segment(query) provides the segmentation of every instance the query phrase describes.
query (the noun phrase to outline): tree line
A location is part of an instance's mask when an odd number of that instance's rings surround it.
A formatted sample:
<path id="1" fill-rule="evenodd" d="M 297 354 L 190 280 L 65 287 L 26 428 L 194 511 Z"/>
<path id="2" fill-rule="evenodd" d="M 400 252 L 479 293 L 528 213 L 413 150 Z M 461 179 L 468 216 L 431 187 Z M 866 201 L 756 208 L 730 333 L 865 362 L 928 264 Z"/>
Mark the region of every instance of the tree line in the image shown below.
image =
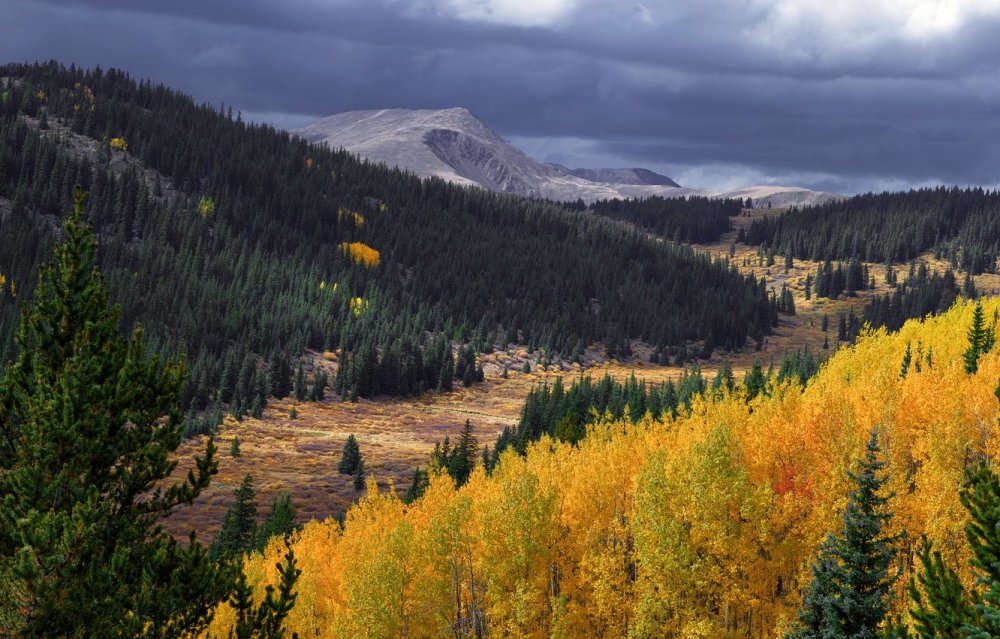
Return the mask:
<path id="1" fill-rule="evenodd" d="M 743 237 L 748 244 L 760 245 L 777 254 L 816 261 L 860 259 L 865 262 L 892 264 L 904 263 L 932 250 L 936 257 L 948 260 L 953 268 L 976 274 L 995 271 L 997 258 L 1000 253 L 1000 192 L 980 188 L 938 187 L 912 190 L 904 192 L 867 193 L 838 201 L 789 211 L 785 214 L 753 221 Z"/>

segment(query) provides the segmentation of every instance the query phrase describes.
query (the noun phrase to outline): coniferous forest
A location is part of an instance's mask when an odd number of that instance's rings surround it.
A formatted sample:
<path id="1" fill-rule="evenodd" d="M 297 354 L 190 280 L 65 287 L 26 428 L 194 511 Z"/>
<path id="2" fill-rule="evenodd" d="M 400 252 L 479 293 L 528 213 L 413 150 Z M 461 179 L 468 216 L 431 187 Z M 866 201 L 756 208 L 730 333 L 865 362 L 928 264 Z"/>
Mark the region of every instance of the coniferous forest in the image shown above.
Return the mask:
<path id="1" fill-rule="evenodd" d="M 18 296 L 0 295 L 0 357 L 9 358 L 19 300 L 30 297 L 38 264 L 47 257 L 57 223 L 78 184 L 88 193 L 84 215 L 98 233 L 101 264 L 126 326 L 142 321 L 155 353 L 186 356 L 191 372 L 184 403 L 199 411 L 219 402 L 237 407 L 235 414 L 258 411 L 275 389 L 284 389 L 304 349 L 338 351 L 345 362 L 335 390 L 345 397 L 412 393 L 450 387 L 454 381 L 453 341 L 476 351 L 515 341 L 569 356 L 596 341 L 620 344 L 637 337 L 664 348 L 708 340 L 720 349 L 733 349 L 769 333 L 777 315 L 762 283 L 683 245 L 653 241 L 638 230 L 557 206 L 413 177 L 333 150 L 316 148 L 265 125 L 248 124 L 229 109 L 195 104 L 189 97 L 118 72 L 45 65 L 9 65 L 0 69 L 0 196 L 11 201 L 3 217 L 3 273 Z M 705 208 L 707 203 L 694 200 L 670 206 Z"/>
<path id="2" fill-rule="evenodd" d="M 753 221 L 736 240 L 757 247 L 757 267 L 785 273 L 770 283 L 734 263 L 690 245 L 724 240 L 750 201 L 693 197 L 565 203 L 528 199 L 418 177 L 298 138 L 116 70 L 85 70 L 53 63 L 0 66 L 0 636 L 181 639 L 434 638 L 977 639 L 1000 636 L 1000 350 L 997 346 L 1000 300 L 981 297 L 973 275 L 994 272 L 1000 244 L 1000 195 L 979 189 L 931 189 L 856 197 Z M 465 425 L 440 440 L 412 440 L 427 464 L 414 469 L 385 454 L 386 432 L 362 417 L 406 404 L 435 423 L 447 409 Z M 296 507 L 294 471 L 278 482 L 254 476 L 252 464 L 279 450 L 309 456 L 325 497 L 348 487 L 347 508 L 306 522 Z M 201 530 L 174 537 L 165 522 L 208 496 L 221 521 L 208 545 Z M 353 409 L 346 439 L 298 449 L 297 434 L 317 427 L 331 409 Z M 511 378 L 510 361 L 521 367 L 518 403 L 468 406 Z M 391 466 L 413 474 L 406 493 L 375 473 Z M 234 468 L 241 471 L 221 502 L 205 491 Z M 265 516 L 255 499 L 268 483 L 282 484 Z M 583 371 L 587 350 L 612 372 L 595 378 Z M 485 373 L 483 358 L 502 350 L 503 374 Z M 951 265 L 936 271 L 914 260 L 929 253 Z M 439 396 L 344 403 L 323 401 L 427 394 Z M 842 347 L 828 350 L 829 309 Z M 841 299 L 866 296 L 860 314 Z M 579 374 L 563 376 L 563 359 L 578 365 Z M 790 276 L 795 259 L 816 263 Z M 337 368 L 311 367 L 313 353 Z"/>
<path id="3" fill-rule="evenodd" d="M 753 223 L 744 236 L 748 244 L 762 245 L 777 255 L 791 254 L 796 258 L 817 261 L 858 259 L 867 262 L 894 264 L 907 262 L 930 250 L 951 262 L 952 267 L 975 274 L 994 271 L 1000 251 L 1000 193 L 979 188 L 940 187 L 902 192 L 860 195 L 832 203 L 800 209 Z"/>

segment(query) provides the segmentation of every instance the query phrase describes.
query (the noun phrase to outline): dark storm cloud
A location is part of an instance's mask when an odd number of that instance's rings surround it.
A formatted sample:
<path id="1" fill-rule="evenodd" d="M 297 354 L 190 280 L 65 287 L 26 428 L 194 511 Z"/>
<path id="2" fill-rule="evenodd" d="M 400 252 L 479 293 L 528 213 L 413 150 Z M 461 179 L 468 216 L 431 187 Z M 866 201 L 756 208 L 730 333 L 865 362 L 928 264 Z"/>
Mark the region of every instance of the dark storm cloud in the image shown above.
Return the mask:
<path id="1" fill-rule="evenodd" d="M 337 111 L 382 107 L 435 108 L 462 105 L 543 159 L 588 166 L 646 164 L 699 186 L 735 186 L 740 180 L 793 183 L 844 191 L 939 182 L 995 185 L 999 156 L 993 143 L 1000 133 L 1000 40 L 995 37 L 1000 12 L 994 1 L 852 0 L 834 4 L 815 0 L 606 1 L 584 0 L 305 0 L 278 2 L 257 0 L 36 2 L 0 1 L 0 60 L 56 59 L 83 65 L 117 66 L 186 91 L 201 101 L 230 104 L 250 115 L 290 128 Z"/>

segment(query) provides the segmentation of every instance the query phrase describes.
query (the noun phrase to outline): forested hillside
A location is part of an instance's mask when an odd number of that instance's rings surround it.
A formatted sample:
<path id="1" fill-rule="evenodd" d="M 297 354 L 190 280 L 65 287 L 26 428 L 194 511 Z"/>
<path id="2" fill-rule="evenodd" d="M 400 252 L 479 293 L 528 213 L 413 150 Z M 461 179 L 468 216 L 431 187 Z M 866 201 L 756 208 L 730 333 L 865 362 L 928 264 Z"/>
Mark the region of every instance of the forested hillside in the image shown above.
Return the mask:
<path id="1" fill-rule="evenodd" d="M 451 386 L 454 375 L 453 341 L 475 350 L 516 341 L 569 357 L 602 340 L 611 354 L 626 351 L 629 338 L 640 338 L 661 348 L 703 341 L 728 350 L 769 333 L 778 313 L 762 282 L 680 244 L 650 240 L 642 230 L 550 204 L 420 179 L 328 149 L 315 147 L 265 125 L 248 124 L 228 109 L 195 104 L 189 97 L 115 71 L 88 71 L 52 64 L 0 66 L 0 275 L 0 358 L 7 359 L 20 301 L 32 293 L 37 265 L 48 256 L 57 219 L 69 210 L 74 185 L 89 192 L 84 215 L 99 234 L 99 260 L 126 326 L 141 320 L 157 353 L 186 356 L 191 372 L 184 403 L 199 410 L 220 402 L 257 412 L 270 395 L 290 392 L 298 356 L 306 349 L 342 351 L 337 389 L 345 396 L 412 393 Z"/>
<path id="2" fill-rule="evenodd" d="M 912 605 L 905 584 L 930 560 L 932 583 L 954 598 L 922 600 L 930 622 L 953 633 L 920 636 L 960 636 L 958 626 L 987 627 L 997 605 L 991 598 L 975 611 L 969 602 L 998 584 L 995 565 L 983 564 L 997 547 L 993 536 L 1000 485 L 981 470 L 981 461 L 997 459 L 999 354 L 986 319 L 1000 311 L 1000 301 L 990 300 L 980 309 L 963 302 L 938 318 L 907 322 L 897 334 L 876 330 L 835 354 L 803 388 L 793 379 L 770 383 L 752 399 L 741 387 L 699 398 L 675 417 L 596 421 L 575 444 L 544 438 L 521 455 L 508 450 L 489 476 L 480 463 L 459 491 L 446 473 L 432 474 L 425 495 L 410 505 L 373 484 L 344 521 L 310 522 L 294 538 L 293 547 L 303 566 L 298 603 L 289 616 L 289 627 L 304 636 L 727 637 L 778 637 L 793 626 L 804 592 L 811 592 L 800 621 L 823 607 L 824 588 L 842 588 L 829 614 L 874 615 L 867 628 L 880 624 L 886 610 L 902 613 Z M 245 563 L 258 588 L 275 582 L 283 545 L 276 543 Z M 846 526 L 872 540 L 850 565 L 829 559 L 858 539 L 835 540 Z M 215 620 L 215 632 L 224 635 L 235 615 L 224 606 Z M 842 611 L 836 601 L 863 595 L 865 608 Z M 873 582 L 846 582 L 843 571 L 856 569 Z M 941 554 L 936 563 L 920 537 L 925 534 Z M 825 562 L 809 568 L 821 545 Z M 980 582 L 968 566 L 976 556 Z M 795 636 L 875 636 L 807 633 Z M 980 528 L 965 528 L 972 515 Z M 855 510 L 843 515 L 849 498 Z"/>
<path id="3" fill-rule="evenodd" d="M 976 188 L 967 189 L 939 187 L 894 193 L 866 194 L 822 205 L 803 208 L 753 223 L 745 234 L 746 243 L 763 246 L 773 254 L 817 261 L 858 259 L 868 262 L 895 263 L 906 262 L 930 250 L 950 261 L 953 267 L 975 274 L 994 271 L 1000 250 L 1000 193 Z"/>
<path id="4" fill-rule="evenodd" d="M 708 243 L 717 241 L 721 235 L 732 228 L 731 218 L 739 214 L 748 203 L 738 199 L 693 196 L 673 198 L 657 196 L 639 199 L 616 199 L 596 201 L 588 207 L 581 202 L 569 206 L 578 210 L 588 209 L 602 216 L 627 221 L 667 239 L 695 243 Z"/>

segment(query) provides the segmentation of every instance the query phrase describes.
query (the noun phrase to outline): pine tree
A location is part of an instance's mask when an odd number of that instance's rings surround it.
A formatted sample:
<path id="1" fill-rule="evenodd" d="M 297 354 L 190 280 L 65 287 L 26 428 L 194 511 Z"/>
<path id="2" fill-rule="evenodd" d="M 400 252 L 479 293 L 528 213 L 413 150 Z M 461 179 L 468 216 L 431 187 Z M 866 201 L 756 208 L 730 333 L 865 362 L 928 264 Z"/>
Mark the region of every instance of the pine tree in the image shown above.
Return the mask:
<path id="1" fill-rule="evenodd" d="M 294 587 L 302 571 L 297 568 L 293 550 L 289 546 L 282 562 L 275 565 L 280 579 L 276 590 L 272 585 L 266 586 L 262 600 L 258 605 L 254 606 L 253 590 L 242 573 L 238 577 L 229 603 L 237 614 L 230 632 L 230 639 L 283 639 L 287 636 L 283 623 L 294 606 L 297 597 Z M 291 639 L 298 639 L 297 633 L 293 633 Z"/>
<path id="2" fill-rule="evenodd" d="M 556 424 L 554 432 L 554 436 L 557 440 L 573 444 L 575 444 L 585 436 L 586 432 L 586 428 L 579 420 L 575 412 L 569 410 Z"/>
<path id="3" fill-rule="evenodd" d="M 900 378 L 904 378 L 907 376 L 909 369 L 911 365 L 912 358 L 912 354 L 910 342 L 908 341 L 906 345 L 906 348 L 902 362 L 900 374 Z"/>
<path id="4" fill-rule="evenodd" d="M 785 636 L 797 639 L 857 639 L 877 637 L 888 612 L 892 585 L 897 575 L 891 574 L 890 568 L 897 554 L 898 538 L 885 533 L 892 516 L 887 504 L 891 496 L 882 493 L 888 478 L 883 472 L 886 463 L 881 458 L 877 431 L 872 431 L 863 457 L 859 462 L 858 471 L 847 473 L 855 487 L 849 495 L 841 532 L 828 535 L 813 566 L 813 578 L 799 613 L 799 628 Z"/>
<path id="5" fill-rule="evenodd" d="M 976 299 L 978 295 L 975 285 L 970 273 L 966 272 L 962 290 L 964 296 L 968 299 Z"/>
<path id="6" fill-rule="evenodd" d="M 760 361 L 758 360 L 754 362 L 751 370 L 745 376 L 744 383 L 747 393 L 747 397 L 748 401 L 753 399 L 766 391 L 767 382 L 767 378 L 764 374 Z"/>
<path id="7" fill-rule="evenodd" d="M 271 538 L 277 536 L 286 537 L 296 530 L 296 511 L 289 493 L 285 493 L 274 498 L 270 512 L 257 533 L 255 546 L 257 550 L 263 550 Z"/>
<path id="8" fill-rule="evenodd" d="M 359 458 L 359 459 L 354 472 L 353 479 L 353 485 L 356 491 L 360 491 L 365 486 L 365 474 L 363 457 Z"/>
<path id="9" fill-rule="evenodd" d="M 147 356 L 140 327 L 127 339 L 118 332 L 119 309 L 110 307 L 103 279 L 95 264 L 96 241 L 89 228 L 81 223 L 83 195 L 77 192 L 74 211 L 67 218 L 51 264 L 42 268 L 33 304 L 24 312 L 15 340 L 19 354 L 0 379 L 0 615 L 5 631 L 20 637 L 94 637 L 174 636 L 204 627 L 215 604 L 227 597 L 233 580 L 227 569 L 212 564 L 192 532 L 190 545 L 181 546 L 160 527 L 159 520 L 179 505 L 193 502 L 216 472 L 215 446 L 211 439 L 184 483 L 162 486 L 177 464 L 171 459 L 183 436 L 179 404 L 184 377 L 182 366 Z"/>
<path id="10" fill-rule="evenodd" d="M 417 467 L 414 471 L 411 479 L 411 483 L 404 497 L 404 502 L 408 504 L 412 503 L 421 497 L 424 493 L 429 484 L 429 477 L 427 471 Z"/>
<path id="11" fill-rule="evenodd" d="M 458 441 L 447 460 L 447 470 L 455 482 L 456 486 L 461 486 L 465 484 L 474 467 L 479 454 L 478 440 L 474 434 L 471 422 L 467 418 Z"/>
<path id="12" fill-rule="evenodd" d="M 314 384 L 309 398 L 313 401 L 322 401 L 325 397 L 325 390 L 328 379 L 325 371 L 317 371 L 314 375 Z"/>
<path id="13" fill-rule="evenodd" d="M 278 399 L 282 399 L 288 396 L 292 391 L 292 373 L 286 357 L 283 353 L 275 351 L 271 359 L 269 367 L 271 379 L 271 388 L 273 396 Z"/>
<path id="14" fill-rule="evenodd" d="M 239 437 L 235 436 L 232 441 L 230 449 L 230 457 L 241 457 L 241 451 L 240 447 L 241 443 Z"/>
<path id="15" fill-rule="evenodd" d="M 965 592 L 957 573 L 945 564 L 939 551 L 935 551 L 931 543 L 924 537 L 917 553 L 921 566 L 921 571 L 916 581 L 912 579 L 907 589 L 914 605 L 911 612 L 917 639 L 962 639 L 962 627 L 973 623 L 975 618 L 974 609 Z"/>
<path id="16" fill-rule="evenodd" d="M 972 325 L 967 334 L 969 345 L 963 356 L 965 363 L 965 369 L 968 374 L 973 374 L 978 371 L 978 361 L 980 356 L 992 350 L 995 342 L 995 327 L 986 327 L 984 313 L 981 302 L 977 302 L 974 309 Z"/>
<path id="17" fill-rule="evenodd" d="M 219 532 L 213 540 L 210 550 L 210 556 L 217 558 L 241 553 L 251 549 L 256 536 L 257 526 L 256 520 L 257 516 L 256 493 L 251 475 L 247 474 L 234 493 L 235 501 L 228 508 Z"/>
<path id="18" fill-rule="evenodd" d="M 962 629 L 968 639 L 991 639 L 1000 635 L 1000 479 L 985 463 L 974 474 L 967 488 L 960 492 L 959 498 L 971 517 L 966 527 L 966 536 L 973 555 L 971 564 L 978 577 L 979 586 L 985 593 L 982 601 L 976 603 L 974 629 Z"/>
<path id="19" fill-rule="evenodd" d="M 298 367 L 294 385 L 294 392 L 295 398 L 299 401 L 304 401 L 308 399 L 309 395 L 303 364 L 300 362 Z"/>
<path id="20" fill-rule="evenodd" d="M 355 474 L 357 467 L 361 461 L 361 454 L 359 445 L 354 434 L 350 434 L 344 445 L 342 452 L 341 459 L 338 465 L 338 472 L 342 474 L 347 474 L 351 475 Z"/>

